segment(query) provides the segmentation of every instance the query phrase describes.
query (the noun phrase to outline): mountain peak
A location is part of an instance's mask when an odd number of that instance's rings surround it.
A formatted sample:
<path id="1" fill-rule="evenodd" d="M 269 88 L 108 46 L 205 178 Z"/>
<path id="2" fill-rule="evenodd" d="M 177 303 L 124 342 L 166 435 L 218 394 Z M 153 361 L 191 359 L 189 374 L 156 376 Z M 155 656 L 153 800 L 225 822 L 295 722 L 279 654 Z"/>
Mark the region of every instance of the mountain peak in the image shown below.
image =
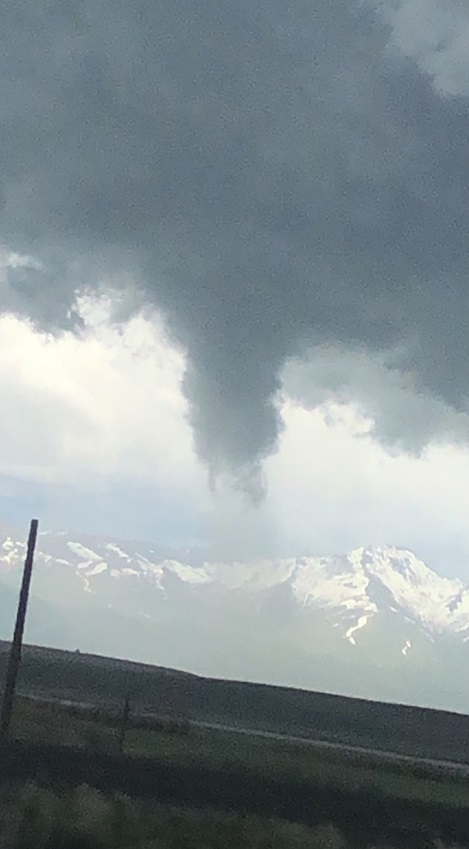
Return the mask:
<path id="1" fill-rule="evenodd" d="M 210 561 L 152 543 L 134 542 L 76 534 L 46 532 L 39 535 L 32 584 L 32 598 L 28 618 L 37 642 L 123 656 L 213 674 L 268 680 L 303 686 L 310 680 L 307 673 L 294 679 L 299 657 L 313 656 L 311 671 L 322 666 L 322 652 L 340 658 L 342 674 L 354 663 L 384 664 L 383 653 L 399 668 L 415 664 L 420 645 L 433 652 L 448 637 L 463 649 L 469 637 L 469 592 L 460 581 L 439 576 L 412 551 L 392 545 L 358 547 L 350 552 L 328 556 L 293 557 L 247 563 Z M 0 600 L 17 598 L 26 547 L 15 530 L 0 530 Z M 289 656 L 283 679 L 267 669 L 277 669 L 278 658 Z M 34 631 L 42 604 L 49 605 L 47 615 L 38 632 Z M 264 657 L 264 672 L 253 675 L 257 655 Z M 0 637 L 9 638 L 14 612 L 12 605 L 9 625 L 4 625 Z M 66 636 L 76 616 L 74 637 Z M 147 636 L 145 642 L 137 637 L 143 627 Z M 250 639 L 250 648 L 241 649 L 244 639 Z"/>

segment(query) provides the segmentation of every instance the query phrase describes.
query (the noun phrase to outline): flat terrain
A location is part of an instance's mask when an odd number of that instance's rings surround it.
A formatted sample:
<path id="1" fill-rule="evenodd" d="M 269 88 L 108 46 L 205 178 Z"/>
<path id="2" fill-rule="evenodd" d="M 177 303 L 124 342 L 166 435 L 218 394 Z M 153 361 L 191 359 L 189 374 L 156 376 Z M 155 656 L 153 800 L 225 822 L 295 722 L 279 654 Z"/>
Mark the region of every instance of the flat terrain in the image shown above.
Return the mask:
<path id="1" fill-rule="evenodd" d="M 187 727 L 185 723 L 171 723 L 131 715 L 125 737 L 124 752 L 137 759 L 144 758 L 177 768 L 194 767 L 201 771 L 205 769 L 232 772 L 244 771 L 263 779 L 274 777 L 285 784 L 298 782 L 317 788 L 332 788 L 346 792 L 368 791 L 372 786 L 388 798 L 440 803 L 469 809 L 469 771 L 450 770 L 445 766 L 431 765 L 415 760 L 390 760 L 378 753 L 367 753 L 319 747 L 300 741 L 280 740 L 215 729 Z M 102 754 L 117 754 L 119 747 L 119 736 L 122 720 L 119 712 L 99 711 L 21 698 L 17 699 L 12 732 L 13 737 L 21 742 L 54 746 L 68 746 Z"/>
<path id="2" fill-rule="evenodd" d="M 464 765 L 465 751 L 457 747 L 465 738 L 467 718 L 462 716 L 365 702 L 300 691 L 204 679 L 172 671 L 89 656 L 31 648 L 25 648 L 19 694 L 16 701 L 11 743 L 3 749 L 0 761 L 0 781 L 33 778 L 64 788 L 87 782 L 105 792 L 121 790 L 137 798 L 151 797 L 196 806 L 206 805 L 256 816 L 277 816 L 312 827 L 332 824 L 351 844 L 361 846 L 386 838 L 395 845 L 424 845 L 435 836 L 469 843 L 469 771 Z M 132 709 L 121 752 L 122 706 L 129 691 Z M 460 762 L 460 766 L 419 761 L 420 754 Z M 331 740 L 335 746 L 326 746 L 313 740 Z M 388 756 L 386 751 L 405 752 L 405 756 Z M 214 727 L 217 723 L 232 726 L 231 730 Z M 425 744 L 436 736 L 428 752 Z M 349 746 L 366 747 L 359 751 Z"/>

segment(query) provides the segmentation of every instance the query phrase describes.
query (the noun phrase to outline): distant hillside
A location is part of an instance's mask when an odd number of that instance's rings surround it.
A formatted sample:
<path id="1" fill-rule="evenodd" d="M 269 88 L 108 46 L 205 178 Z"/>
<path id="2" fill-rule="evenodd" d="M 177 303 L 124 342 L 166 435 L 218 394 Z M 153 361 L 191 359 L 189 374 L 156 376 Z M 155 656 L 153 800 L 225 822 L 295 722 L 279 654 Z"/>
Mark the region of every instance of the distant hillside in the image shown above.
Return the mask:
<path id="1" fill-rule="evenodd" d="M 450 713 L 412 707 L 373 702 L 287 688 L 205 678 L 172 670 L 113 659 L 35 647 L 25 646 L 18 689 L 24 693 L 70 699 L 86 703 L 103 703 L 121 706 L 127 690 L 131 692 L 133 709 L 181 716 L 193 720 L 308 737 L 314 739 L 401 753 L 417 757 L 435 758 L 469 763 L 469 717 Z M 7 643 L 0 645 L 0 682 L 4 677 Z"/>

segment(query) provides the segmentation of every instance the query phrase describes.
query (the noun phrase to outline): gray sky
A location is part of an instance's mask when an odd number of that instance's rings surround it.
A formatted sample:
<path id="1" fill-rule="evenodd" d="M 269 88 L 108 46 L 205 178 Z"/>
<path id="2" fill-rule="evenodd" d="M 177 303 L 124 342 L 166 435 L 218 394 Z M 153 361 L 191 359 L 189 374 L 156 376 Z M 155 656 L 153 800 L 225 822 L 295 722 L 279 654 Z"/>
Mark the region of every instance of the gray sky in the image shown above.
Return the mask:
<path id="1" fill-rule="evenodd" d="M 38 515 L 44 528 L 59 528 L 173 544 L 202 544 L 209 555 L 227 558 L 332 553 L 367 544 L 395 544 L 410 548 L 443 573 L 469 577 L 469 528 L 466 515 L 469 498 L 469 452 L 462 442 L 435 441 L 419 454 L 385 448 L 373 435 L 374 420 L 355 403 L 339 396 L 321 404 L 313 393 L 322 392 L 324 363 L 321 359 L 290 363 L 283 376 L 281 413 L 284 426 L 278 451 L 264 462 L 265 499 L 256 507 L 227 480 L 220 479 L 215 494 L 208 489 L 206 469 L 194 451 L 186 401 L 180 388 L 186 359 L 168 343 L 157 319 L 139 316 L 115 329 L 109 324 L 109 304 L 92 301 L 81 305 L 86 327 L 79 337 L 68 331 L 58 337 L 44 335 L 11 315 L 0 318 L 0 396 L 8 414 L 0 418 L 0 514 L 17 522 L 26 532 L 31 516 Z M 360 360 L 352 362 L 357 379 L 366 377 L 374 398 L 393 398 L 406 409 L 413 396 L 391 381 L 387 392 L 380 368 Z M 334 387 L 334 359 L 323 355 L 331 373 L 328 382 Z"/>
<path id="2" fill-rule="evenodd" d="M 1 97 L 0 227 L 6 256 L 0 284 L 0 307 L 48 333 L 68 332 L 60 344 L 73 345 L 70 329 L 90 346 L 76 294 L 86 292 L 93 301 L 114 290 L 106 322 L 127 321 L 132 315 L 163 316 L 169 341 L 181 351 L 179 419 L 189 418 L 198 458 L 190 461 L 200 475 L 200 461 L 214 474 L 231 471 L 255 497 L 260 493 L 287 418 L 282 404 L 286 394 L 314 417 L 320 404 L 355 405 L 387 452 L 425 452 L 428 446 L 453 444 L 463 453 L 467 439 L 468 355 L 468 263 L 469 11 L 455 0 L 281 2 L 154 0 L 83 0 L 73 4 L 40 0 L 6 0 L 2 8 L 0 93 Z M 78 445 L 104 443 L 97 455 L 107 458 L 110 448 L 99 423 L 90 424 L 90 388 L 77 403 L 75 388 L 61 397 L 62 430 L 45 430 L 40 448 L 45 468 L 73 466 Z M 129 431 L 137 427 L 128 410 L 144 403 L 145 421 L 158 430 L 157 413 L 162 403 L 159 383 L 142 382 L 146 393 L 118 410 Z M 58 416 L 53 398 L 37 394 L 36 427 Z M 22 407 L 10 371 L 3 396 Z M 24 476 L 30 475 L 31 457 L 17 448 Z M 116 447 L 115 454 L 125 479 L 125 463 Z"/>

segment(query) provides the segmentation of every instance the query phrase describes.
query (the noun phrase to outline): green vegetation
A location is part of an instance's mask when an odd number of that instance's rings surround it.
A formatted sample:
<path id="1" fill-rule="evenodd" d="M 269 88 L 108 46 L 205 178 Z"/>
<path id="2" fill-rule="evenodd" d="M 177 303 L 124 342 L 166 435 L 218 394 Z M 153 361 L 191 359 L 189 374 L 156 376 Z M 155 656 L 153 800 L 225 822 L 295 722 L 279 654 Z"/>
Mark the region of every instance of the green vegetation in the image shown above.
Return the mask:
<path id="1" fill-rule="evenodd" d="M 286 822 L 276 818 L 266 819 L 225 814 L 208 809 L 202 811 L 138 801 L 122 794 L 105 795 L 86 785 L 81 785 L 70 792 L 57 793 L 31 782 L 21 785 L 10 785 L 0 790 L 0 846 L 10 849 L 112 849 L 217 849 L 329 849 L 342 849 L 346 846 L 341 836 L 334 827 L 327 824 L 314 829 Z"/>
<path id="2" fill-rule="evenodd" d="M 379 755 L 345 752 L 339 749 L 322 749 L 296 742 L 193 727 L 151 718 L 130 717 L 123 757 L 119 753 L 120 714 L 116 711 L 69 706 L 17 698 L 12 734 L 22 748 L 14 755 L 21 767 L 14 774 L 18 780 L 37 777 L 38 781 L 71 793 L 74 786 L 84 782 L 95 785 L 108 794 L 118 792 L 142 799 L 159 799 L 160 803 L 180 800 L 203 811 L 209 806 L 242 812 L 244 816 L 256 814 L 264 823 L 273 813 L 314 828 L 331 822 L 348 843 L 361 846 L 383 833 L 400 847 L 407 833 L 428 841 L 432 835 L 445 835 L 449 824 L 460 836 L 469 838 L 469 784 L 463 776 L 411 762 L 390 762 Z M 5 749 L 0 760 L 0 781 L 12 776 L 8 764 L 1 770 L 6 754 Z M 266 842 L 265 847 L 291 844 Z"/>
<path id="3" fill-rule="evenodd" d="M 85 748 L 111 753 L 117 751 L 122 719 L 121 711 L 100 706 L 92 707 L 84 707 L 76 705 L 63 705 L 58 702 L 32 699 L 27 697 L 17 696 L 15 702 L 15 708 L 12 725 L 12 734 L 17 739 L 37 743 Z M 188 734 L 190 726 L 186 722 L 165 717 L 138 717 L 130 715 L 129 730 L 182 736 Z M 146 755 L 143 745 L 138 752 L 139 755 Z"/>
<path id="4" fill-rule="evenodd" d="M 466 778 L 437 767 L 427 767 L 411 761 L 388 761 L 380 755 L 321 748 L 299 742 L 246 735 L 228 731 L 190 727 L 185 723 L 155 718 L 131 716 L 125 739 L 125 752 L 136 758 L 150 758 L 156 763 L 170 764 L 175 767 L 193 767 L 245 772 L 262 780 L 273 776 L 282 783 L 300 782 L 313 788 L 328 787 L 354 793 L 373 789 L 385 797 L 466 808 L 469 814 L 469 784 Z M 117 752 L 121 718 L 119 712 L 100 708 L 92 709 L 36 701 L 19 697 L 17 701 L 12 731 L 15 738 L 25 742 L 77 747 L 97 752 L 113 754 Z"/>
<path id="5" fill-rule="evenodd" d="M 0 846 L 27 849 L 34 839 L 27 823 L 36 823 L 35 847 L 47 849 L 118 846 L 203 849 L 208 847 L 284 849 L 388 846 L 433 849 L 436 839 L 455 839 L 469 846 L 469 781 L 462 772 L 409 760 L 396 760 L 378 752 L 319 747 L 314 743 L 198 726 L 205 692 L 206 718 L 213 721 L 225 710 L 241 717 L 255 716 L 260 727 L 276 703 L 280 712 L 269 720 L 282 726 L 295 711 L 305 720 L 307 707 L 316 706 L 318 725 L 345 729 L 348 717 L 353 732 L 383 735 L 381 714 L 396 718 L 395 734 L 403 717 L 422 721 L 421 742 L 435 729 L 435 712 L 406 713 L 400 706 L 374 706 L 352 700 L 230 682 L 213 682 L 179 673 L 85 656 L 29 649 L 22 671 L 23 693 L 26 679 L 35 697 L 17 696 L 10 741 L 0 752 L 1 829 L 13 829 L 11 841 L 5 841 L 0 830 Z M 131 691 L 131 710 L 121 753 L 122 708 L 126 693 Z M 442 726 L 447 734 L 453 722 L 461 734 L 466 718 L 447 714 Z M 80 697 L 82 704 L 62 704 L 52 698 Z M 84 836 L 85 820 L 100 823 Z M 337 715 L 327 716 L 326 706 L 337 707 Z M 56 682 L 47 699 L 49 677 Z"/>

